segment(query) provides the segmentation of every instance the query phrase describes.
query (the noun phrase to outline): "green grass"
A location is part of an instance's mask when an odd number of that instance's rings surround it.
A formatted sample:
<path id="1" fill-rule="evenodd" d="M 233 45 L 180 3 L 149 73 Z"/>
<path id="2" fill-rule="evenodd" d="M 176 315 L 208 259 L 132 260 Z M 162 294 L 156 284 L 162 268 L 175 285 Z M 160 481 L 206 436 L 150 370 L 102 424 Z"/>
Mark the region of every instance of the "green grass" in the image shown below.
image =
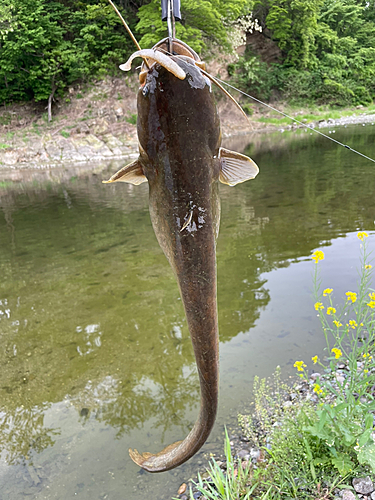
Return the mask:
<path id="1" fill-rule="evenodd" d="M 299 121 L 307 124 L 313 122 L 321 120 L 336 119 L 347 116 L 363 114 L 371 114 L 375 112 L 375 104 L 370 105 L 359 109 L 355 108 L 348 108 L 344 109 L 330 108 L 327 106 L 313 106 L 305 110 L 299 106 L 289 105 L 282 109 L 281 110 L 293 118 Z M 294 121 L 274 111 L 268 111 L 262 108 L 260 110 L 263 116 L 256 118 L 257 121 L 266 124 L 281 125 L 285 124 L 285 125 L 293 123 Z"/>
<path id="2" fill-rule="evenodd" d="M 0 149 L 5 149 L 10 147 L 12 147 L 8 145 L 3 143 L 0 143 Z"/>
<path id="3" fill-rule="evenodd" d="M 136 125 L 137 121 L 137 114 L 132 114 L 128 115 L 125 119 L 128 123 L 135 125 Z"/>

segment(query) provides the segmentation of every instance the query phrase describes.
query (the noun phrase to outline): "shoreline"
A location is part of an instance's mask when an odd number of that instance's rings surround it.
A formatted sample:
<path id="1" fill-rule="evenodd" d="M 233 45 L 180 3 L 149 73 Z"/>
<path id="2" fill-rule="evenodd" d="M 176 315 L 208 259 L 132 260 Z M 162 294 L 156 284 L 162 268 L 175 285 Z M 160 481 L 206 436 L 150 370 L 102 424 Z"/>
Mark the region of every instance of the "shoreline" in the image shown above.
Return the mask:
<path id="1" fill-rule="evenodd" d="M 18 145 L 10 146 L 0 143 L 0 179 L 5 180 L 22 180 L 22 172 L 29 170 L 39 171 L 76 168 L 80 166 L 85 171 L 99 163 L 130 161 L 138 155 L 138 143 L 136 133 L 136 127 L 127 123 L 117 124 L 116 130 L 111 132 L 103 124 L 92 131 L 87 127 L 81 126 L 74 135 L 67 137 L 53 133 L 48 133 L 40 137 L 29 137 L 27 145 Z M 375 114 L 362 113 L 358 115 L 345 116 L 338 118 L 331 118 L 308 122 L 304 126 L 296 123 L 284 126 L 256 121 L 246 126 L 238 126 L 238 123 L 226 123 L 224 118 L 222 126 L 223 140 L 244 136 L 257 136 L 274 132 L 291 131 L 308 127 L 314 129 L 319 129 L 367 124 L 374 125 L 375 121 Z M 21 175 L 14 175 L 17 171 Z"/>

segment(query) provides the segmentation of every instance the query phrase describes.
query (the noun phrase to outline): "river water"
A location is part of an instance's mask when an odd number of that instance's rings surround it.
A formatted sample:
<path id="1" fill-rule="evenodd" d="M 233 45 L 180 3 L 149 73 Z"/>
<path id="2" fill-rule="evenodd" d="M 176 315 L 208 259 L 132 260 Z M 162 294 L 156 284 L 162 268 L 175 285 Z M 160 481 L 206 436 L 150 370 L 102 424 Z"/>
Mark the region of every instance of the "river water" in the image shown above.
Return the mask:
<path id="1" fill-rule="evenodd" d="M 186 436 L 198 412 L 199 390 L 193 354 L 177 286 L 167 262 L 156 241 L 149 218 L 147 185 L 104 185 L 100 182 L 116 171 L 117 165 L 97 166 L 88 172 L 81 167 L 47 173 L 25 172 L 24 181 L 10 182 L 0 175 L 0 370 L 0 499 L 110 499 L 114 500 L 171 499 L 182 482 L 195 474 L 209 452 L 223 449 L 223 425 L 235 426 L 236 415 L 250 406 L 254 375 L 269 376 L 279 364 L 285 377 L 293 373 L 293 361 L 304 359 L 311 369 L 310 358 L 316 354 L 323 355 L 324 341 L 313 305 L 311 252 L 321 248 L 326 254 L 321 266 L 323 287 L 334 288 L 334 302 L 340 304 L 346 290 L 356 290 L 360 245 L 356 231 L 367 230 L 369 248 L 375 250 L 375 171 L 374 164 L 310 132 L 300 132 L 236 138 L 225 142 L 229 148 L 245 151 L 258 163 L 261 172 L 256 179 L 233 188 L 221 185 L 222 219 L 217 252 L 220 341 L 220 410 L 215 428 L 206 445 L 192 460 L 175 470 L 153 475 L 142 472 L 128 457 L 128 447 L 154 452 Z M 327 131 L 335 138 L 375 158 L 374 126 L 360 126 Z"/>

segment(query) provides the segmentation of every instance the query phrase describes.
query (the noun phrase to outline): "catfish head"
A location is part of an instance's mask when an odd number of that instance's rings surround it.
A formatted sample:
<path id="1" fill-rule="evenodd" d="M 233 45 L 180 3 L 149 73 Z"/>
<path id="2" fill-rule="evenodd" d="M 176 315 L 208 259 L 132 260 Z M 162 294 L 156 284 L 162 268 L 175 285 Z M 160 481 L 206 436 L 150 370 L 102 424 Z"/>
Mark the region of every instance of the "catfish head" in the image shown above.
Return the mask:
<path id="1" fill-rule="evenodd" d="M 173 40 L 174 53 L 169 55 L 167 39 L 158 43 L 153 49 L 137 51 L 121 69 L 129 70 L 132 59 L 139 56 L 143 58 L 137 102 L 138 113 L 137 128 L 139 143 L 139 158 L 112 176 L 107 182 L 128 182 L 134 184 L 148 182 L 151 221 L 158 241 L 175 273 L 183 302 L 196 360 L 201 388 L 201 403 L 197 421 L 185 439 L 169 446 L 157 454 L 140 453 L 136 450 L 128 450 L 134 462 L 151 473 L 169 470 L 185 462 L 199 450 L 209 436 L 215 420 L 218 402 L 218 340 L 216 262 L 216 240 L 219 228 L 220 206 L 218 191 L 218 181 L 231 185 L 253 178 L 258 174 L 258 166 L 249 158 L 221 147 L 220 123 L 212 91 L 211 81 L 204 69 L 204 64 L 193 50 L 179 40 Z"/>

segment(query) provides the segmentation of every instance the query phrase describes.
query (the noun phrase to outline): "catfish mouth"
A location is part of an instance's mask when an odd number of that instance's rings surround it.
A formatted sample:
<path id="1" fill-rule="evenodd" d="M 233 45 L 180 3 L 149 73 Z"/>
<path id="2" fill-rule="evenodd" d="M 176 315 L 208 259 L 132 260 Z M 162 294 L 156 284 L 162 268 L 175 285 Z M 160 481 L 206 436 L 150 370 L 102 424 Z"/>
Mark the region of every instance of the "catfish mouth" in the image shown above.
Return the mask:
<path id="1" fill-rule="evenodd" d="M 144 60 L 141 67 L 141 71 L 139 75 L 140 84 L 144 85 L 148 71 L 157 63 L 173 74 L 179 79 L 183 80 L 186 76 L 185 72 L 181 68 L 176 61 L 179 59 L 183 59 L 191 64 L 196 65 L 202 69 L 205 69 L 205 63 L 201 61 L 197 53 L 186 44 L 180 40 L 176 39 L 172 39 L 173 51 L 173 55 L 169 51 L 169 38 L 165 38 L 159 42 L 151 49 L 144 49 L 133 53 L 126 63 L 120 66 L 121 71 L 130 71 L 132 61 L 137 57 L 142 57 Z"/>

